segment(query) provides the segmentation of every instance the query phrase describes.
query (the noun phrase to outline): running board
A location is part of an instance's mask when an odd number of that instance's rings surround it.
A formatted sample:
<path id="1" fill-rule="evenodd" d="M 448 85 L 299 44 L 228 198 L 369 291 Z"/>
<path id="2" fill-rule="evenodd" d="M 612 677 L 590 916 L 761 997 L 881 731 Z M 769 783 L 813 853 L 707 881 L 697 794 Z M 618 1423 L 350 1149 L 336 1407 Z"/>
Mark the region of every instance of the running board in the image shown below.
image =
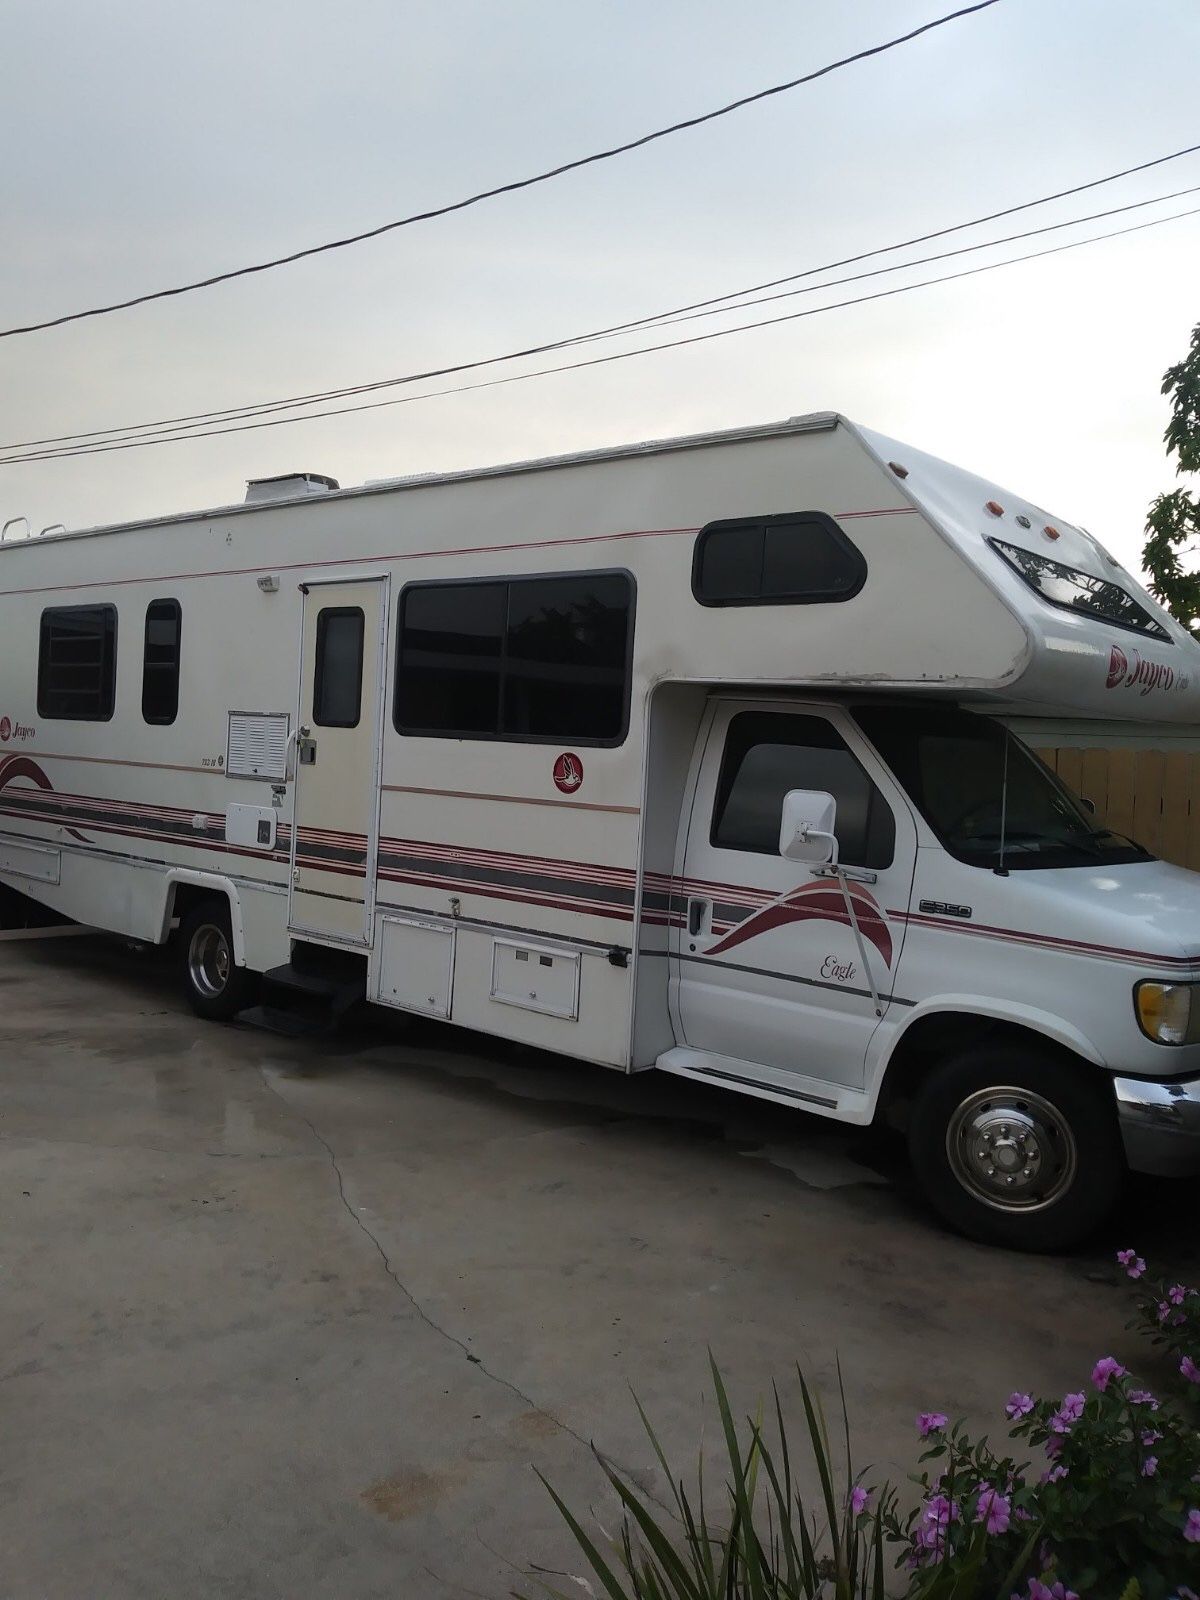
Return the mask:
<path id="1" fill-rule="evenodd" d="M 860 1125 L 870 1124 L 874 1107 L 869 1095 L 860 1090 L 749 1062 L 684 1047 L 676 1047 L 660 1055 L 654 1065 L 658 1070 L 837 1120 Z"/>

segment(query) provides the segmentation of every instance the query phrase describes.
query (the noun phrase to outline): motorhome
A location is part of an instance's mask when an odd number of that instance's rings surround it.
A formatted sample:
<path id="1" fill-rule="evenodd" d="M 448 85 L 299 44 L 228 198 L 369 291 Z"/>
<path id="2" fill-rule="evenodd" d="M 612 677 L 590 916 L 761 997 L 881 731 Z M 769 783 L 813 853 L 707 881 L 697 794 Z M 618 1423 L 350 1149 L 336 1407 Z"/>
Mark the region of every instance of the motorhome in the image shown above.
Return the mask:
<path id="1" fill-rule="evenodd" d="M 916 1174 L 933 1204 L 960 1231 L 1017 1248 L 1060 1249 L 1085 1235 L 1115 1205 L 1125 1171 L 1200 1172 L 1200 878 L 1105 830 L 1009 726 L 1065 717 L 1101 725 L 1200 722 L 1200 645 L 1084 530 L 1006 490 L 829 413 L 771 425 L 343 489 L 314 473 L 251 483 L 244 502 L 203 512 L 0 543 L 0 880 L 70 918 L 143 942 L 177 941 L 182 984 L 198 1014 L 286 1024 L 295 1002 L 337 1010 L 360 998 L 625 1071 L 659 1070 L 856 1125 L 886 1117 L 906 1130 Z"/>

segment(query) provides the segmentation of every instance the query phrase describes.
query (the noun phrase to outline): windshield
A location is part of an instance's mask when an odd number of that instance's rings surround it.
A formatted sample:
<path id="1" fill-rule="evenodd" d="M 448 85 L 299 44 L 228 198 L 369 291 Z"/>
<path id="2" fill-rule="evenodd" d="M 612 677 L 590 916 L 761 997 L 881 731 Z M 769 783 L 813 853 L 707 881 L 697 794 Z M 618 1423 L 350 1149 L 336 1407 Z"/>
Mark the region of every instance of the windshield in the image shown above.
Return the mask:
<path id="1" fill-rule="evenodd" d="M 973 866 L 1013 869 L 1113 865 L 1154 859 L 1141 846 L 1101 826 L 1027 747 L 995 720 L 956 709 L 876 706 L 855 710 L 856 719 L 949 853 Z"/>

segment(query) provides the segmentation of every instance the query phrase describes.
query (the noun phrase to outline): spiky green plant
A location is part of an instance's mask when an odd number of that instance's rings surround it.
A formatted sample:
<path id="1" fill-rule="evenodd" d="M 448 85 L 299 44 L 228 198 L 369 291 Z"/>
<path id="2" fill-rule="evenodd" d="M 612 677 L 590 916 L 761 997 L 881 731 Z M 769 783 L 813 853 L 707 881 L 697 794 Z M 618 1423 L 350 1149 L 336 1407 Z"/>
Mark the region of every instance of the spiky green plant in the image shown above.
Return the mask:
<path id="1" fill-rule="evenodd" d="M 657 1460 L 671 1489 L 674 1510 L 666 1513 L 611 1464 L 597 1458 L 623 1509 L 618 1534 L 593 1538 L 551 1485 L 542 1479 L 583 1553 L 606 1600 L 818 1600 L 884 1600 L 884 1513 L 892 1510 L 890 1492 L 870 1506 L 871 1495 L 853 1471 L 844 1389 L 840 1394 L 845 1437 L 843 1462 L 838 1469 L 821 1403 L 798 1370 L 809 1445 L 820 1488 L 820 1511 L 811 1514 L 794 1477 L 786 1423 L 778 1391 L 774 1389 L 774 1442 L 768 1441 L 760 1412 L 740 1436 L 720 1371 L 709 1354 L 725 1458 L 725 1477 L 719 1515 L 714 1516 L 706 1502 L 703 1459 L 699 1462 L 694 1497 L 673 1470 L 641 1403 L 634 1400 Z M 578 1592 L 570 1597 L 546 1584 L 545 1591 L 557 1600 L 578 1600 Z"/>

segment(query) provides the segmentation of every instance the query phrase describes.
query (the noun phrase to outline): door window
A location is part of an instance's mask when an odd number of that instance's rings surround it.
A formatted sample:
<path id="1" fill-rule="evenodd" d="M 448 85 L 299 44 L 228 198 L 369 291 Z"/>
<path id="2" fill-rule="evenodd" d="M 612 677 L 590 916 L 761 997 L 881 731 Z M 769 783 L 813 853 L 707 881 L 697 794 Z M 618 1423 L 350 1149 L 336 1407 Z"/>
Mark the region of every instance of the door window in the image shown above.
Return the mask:
<path id="1" fill-rule="evenodd" d="M 837 803 L 836 829 L 841 863 L 876 869 L 888 868 L 894 858 L 895 822 L 889 806 L 833 726 L 822 717 L 770 712 L 744 712 L 734 716 L 729 725 L 715 800 L 710 840 L 718 848 L 778 855 L 783 798 L 793 788 L 829 792 Z"/>
<path id="2" fill-rule="evenodd" d="M 318 726 L 352 728 L 358 726 L 361 709 L 364 624 L 364 612 L 358 607 L 331 607 L 320 610 L 317 620 L 313 709 L 313 722 Z"/>

